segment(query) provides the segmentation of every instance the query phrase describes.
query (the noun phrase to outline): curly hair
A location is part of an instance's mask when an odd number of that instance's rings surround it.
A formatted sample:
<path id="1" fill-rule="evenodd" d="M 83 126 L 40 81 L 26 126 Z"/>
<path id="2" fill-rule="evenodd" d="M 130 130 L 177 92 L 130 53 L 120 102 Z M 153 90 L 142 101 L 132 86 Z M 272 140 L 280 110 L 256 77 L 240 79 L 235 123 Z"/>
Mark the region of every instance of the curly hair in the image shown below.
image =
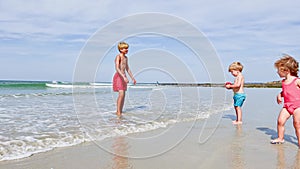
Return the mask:
<path id="1" fill-rule="evenodd" d="M 290 71 L 290 73 L 293 77 L 294 76 L 298 77 L 299 65 L 299 63 L 291 56 L 285 54 L 283 57 L 275 62 L 274 65 L 278 70 L 281 69 L 285 71 Z"/>

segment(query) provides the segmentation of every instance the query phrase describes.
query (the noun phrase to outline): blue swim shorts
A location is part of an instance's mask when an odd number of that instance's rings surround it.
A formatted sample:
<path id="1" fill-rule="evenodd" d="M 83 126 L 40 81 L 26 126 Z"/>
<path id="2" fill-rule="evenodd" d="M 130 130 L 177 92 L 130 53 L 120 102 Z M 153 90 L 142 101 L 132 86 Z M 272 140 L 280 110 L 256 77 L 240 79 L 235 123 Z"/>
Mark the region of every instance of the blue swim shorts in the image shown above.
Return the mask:
<path id="1" fill-rule="evenodd" d="M 246 94 L 244 93 L 235 93 L 233 97 L 234 101 L 234 106 L 237 107 L 242 107 L 243 104 L 246 98 Z"/>

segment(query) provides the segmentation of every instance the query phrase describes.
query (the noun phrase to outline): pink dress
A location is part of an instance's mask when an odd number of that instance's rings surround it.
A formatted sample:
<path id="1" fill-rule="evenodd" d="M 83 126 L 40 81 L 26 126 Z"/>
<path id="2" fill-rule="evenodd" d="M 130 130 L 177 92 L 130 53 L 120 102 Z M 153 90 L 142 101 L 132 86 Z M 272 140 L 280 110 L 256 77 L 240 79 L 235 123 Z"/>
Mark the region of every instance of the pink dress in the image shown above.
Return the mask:
<path id="1" fill-rule="evenodd" d="M 292 82 L 288 84 L 284 84 L 285 80 L 282 81 L 282 95 L 284 98 L 284 104 L 283 108 L 286 108 L 288 112 L 292 115 L 293 115 L 294 111 L 298 108 L 300 108 L 300 89 L 295 83 L 298 78 L 295 78 Z"/>
<path id="2" fill-rule="evenodd" d="M 118 72 L 116 72 L 113 78 L 113 91 L 118 92 L 120 90 L 126 91 L 127 89 L 127 84 L 124 80 L 122 76 L 120 76 Z"/>

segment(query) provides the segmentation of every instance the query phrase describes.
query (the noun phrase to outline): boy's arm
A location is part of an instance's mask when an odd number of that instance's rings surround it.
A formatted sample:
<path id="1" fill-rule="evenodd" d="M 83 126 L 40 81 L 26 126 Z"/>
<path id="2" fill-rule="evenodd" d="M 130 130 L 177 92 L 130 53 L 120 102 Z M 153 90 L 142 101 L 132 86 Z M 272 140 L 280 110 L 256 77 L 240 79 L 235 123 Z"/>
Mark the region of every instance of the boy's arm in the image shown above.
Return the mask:
<path id="1" fill-rule="evenodd" d="M 128 65 L 128 61 L 126 64 L 126 70 L 131 78 L 134 84 L 136 84 L 136 80 L 135 80 L 133 75 Z"/>
<path id="2" fill-rule="evenodd" d="M 238 78 L 237 76 L 234 82 L 235 83 L 229 86 L 231 88 L 237 88 L 241 86 L 242 80 L 242 76 L 238 76 Z"/>

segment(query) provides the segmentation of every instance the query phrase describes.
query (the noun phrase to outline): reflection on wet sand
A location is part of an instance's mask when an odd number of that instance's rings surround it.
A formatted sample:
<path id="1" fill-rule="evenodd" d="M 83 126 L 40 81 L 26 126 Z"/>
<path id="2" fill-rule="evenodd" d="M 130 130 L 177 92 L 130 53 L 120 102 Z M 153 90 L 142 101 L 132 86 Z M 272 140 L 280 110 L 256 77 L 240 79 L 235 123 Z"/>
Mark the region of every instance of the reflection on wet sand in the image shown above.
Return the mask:
<path id="1" fill-rule="evenodd" d="M 300 169 L 300 149 L 296 150 L 297 151 L 295 155 L 293 159 L 290 161 L 295 161 L 293 162 L 295 163 L 288 162 L 288 163 L 286 162 L 291 160 L 288 159 L 292 157 L 290 154 L 286 154 L 285 152 L 287 148 L 283 145 L 276 145 L 277 153 L 277 168 L 282 169 L 290 168 L 293 169 Z"/>
<path id="2" fill-rule="evenodd" d="M 129 161 L 129 151 L 128 153 L 129 146 L 128 141 L 126 136 L 117 136 L 111 140 L 113 140 L 111 147 L 111 152 L 110 152 L 112 155 L 111 164 L 110 162 L 109 166 L 105 167 L 105 169 L 129 169 L 133 168 Z M 122 117 L 119 118 L 117 118 L 115 122 L 116 127 L 123 124 Z"/>
<path id="3" fill-rule="evenodd" d="M 277 148 L 277 168 L 281 169 L 285 169 L 287 167 L 286 164 L 285 156 L 284 147 L 283 145 L 278 145 Z"/>
<path id="4" fill-rule="evenodd" d="M 277 168 L 282 169 L 290 168 L 293 169 L 300 169 L 300 150 L 299 148 L 295 156 L 294 157 L 294 163 L 292 164 L 287 164 L 287 160 L 288 160 L 286 157 L 285 150 L 286 148 L 282 145 L 278 145 L 277 148 Z"/>
<path id="5" fill-rule="evenodd" d="M 243 155 L 244 152 L 243 145 L 244 147 L 243 142 L 241 137 L 242 135 L 242 125 L 236 125 L 236 134 L 234 138 L 233 139 L 231 146 L 231 155 L 232 168 L 234 169 L 238 169 L 245 168 L 245 161 Z"/>
<path id="6" fill-rule="evenodd" d="M 300 169 L 300 148 L 299 148 L 295 157 L 295 159 L 293 167 L 295 169 Z"/>
<path id="7" fill-rule="evenodd" d="M 128 169 L 132 168 L 132 167 L 129 162 L 128 157 L 128 142 L 127 142 L 125 137 L 123 136 L 119 136 L 121 137 L 116 137 L 112 146 L 113 150 L 114 150 L 113 154 L 114 154 L 113 158 L 113 162 L 112 169 Z"/>

